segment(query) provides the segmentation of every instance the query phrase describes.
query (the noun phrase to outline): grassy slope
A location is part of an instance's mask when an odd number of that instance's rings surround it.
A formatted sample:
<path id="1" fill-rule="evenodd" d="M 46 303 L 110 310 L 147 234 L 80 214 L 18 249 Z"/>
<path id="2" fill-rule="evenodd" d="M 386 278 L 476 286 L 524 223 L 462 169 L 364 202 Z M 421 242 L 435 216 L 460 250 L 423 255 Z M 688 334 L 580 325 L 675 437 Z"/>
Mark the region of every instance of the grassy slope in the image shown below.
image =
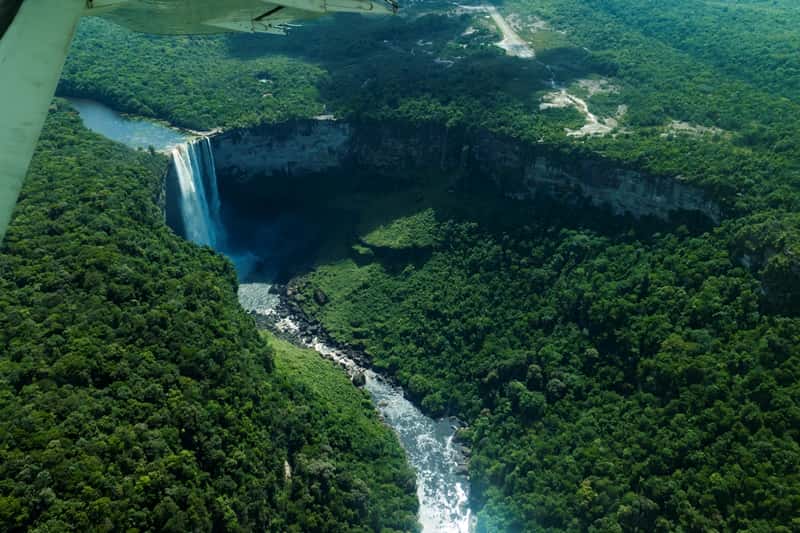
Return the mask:
<path id="1" fill-rule="evenodd" d="M 299 348 L 264 331 L 263 336 L 275 352 L 275 364 L 278 375 L 293 383 L 300 389 L 306 390 L 309 397 L 313 398 L 318 405 L 326 406 L 322 415 L 329 427 L 347 427 L 362 436 L 359 440 L 352 441 L 348 444 L 353 462 L 345 468 L 356 470 L 364 478 L 373 490 L 380 480 L 369 477 L 369 462 L 386 461 L 385 450 L 398 457 L 403 454 L 391 430 L 380 421 L 372 401 L 366 393 L 354 387 L 344 372 L 312 350 Z M 402 461 L 394 465 L 402 471 L 403 465 Z M 402 487 L 393 487 L 393 490 L 401 491 Z M 408 480 L 413 485 L 413 477 Z M 319 444 L 325 446 L 330 444 Z"/>
<path id="2" fill-rule="evenodd" d="M 414 493 L 415 479 L 404 460 L 404 453 L 391 429 L 379 420 L 374 406 L 366 393 L 354 387 L 344 372 L 312 350 L 299 348 L 266 332 L 262 332 L 262 336 L 274 351 L 276 375 L 291 385 L 314 410 L 313 416 L 319 425 L 329 428 L 328 432 L 303 448 L 295 460 L 293 475 L 308 470 L 329 469 L 331 474 L 348 476 L 361 499 L 353 502 L 357 506 L 374 506 L 372 521 L 358 524 L 366 530 L 379 530 L 384 523 L 406 524 L 406 531 L 414 530 L 415 525 L 406 512 L 416 507 L 416 498 Z M 333 450 L 339 451 L 335 462 L 324 464 L 318 457 L 328 455 Z M 344 515 L 355 513 L 353 509 L 340 507 L 332 510 Z M 302 530 L 306 531 L 315 526 L 309 521 Z"/>

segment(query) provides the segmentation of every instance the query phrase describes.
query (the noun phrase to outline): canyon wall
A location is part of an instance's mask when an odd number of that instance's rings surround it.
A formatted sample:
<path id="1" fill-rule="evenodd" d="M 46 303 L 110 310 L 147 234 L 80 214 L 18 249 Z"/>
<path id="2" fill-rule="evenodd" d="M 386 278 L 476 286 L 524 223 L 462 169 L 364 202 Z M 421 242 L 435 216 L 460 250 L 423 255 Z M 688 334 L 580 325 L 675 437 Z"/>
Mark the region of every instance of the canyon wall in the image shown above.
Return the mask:
<path id="1" fill-rule="evenodd" d="M 439 124 L 415 125 L 395 122 L 314 120 L 300 120 L 277 124 L 225 131 L 212 139 L 220 181 L 232 180 L 241 186 L 256 180 L 285 179 L 348 169 L 369 170 L 378 178 L 385 176 L 413 179 L 415 174 L 437 172 L 452 176 L 454 181 L 466 176 L 481 176 L 491 179 L 497 186 L 499 192 L 511 198 L 525 200 L 546 197 L 569 203 L 589 202 L 597 206 L 607 206 L 616 214 L 628 213 L 636 217 L 650 215 L 666 220 L 676 211 L 700 212 L 715 223 L 721 219 L 721 210 L 703 190 L 670 177 L 650 175 L 625 168 L 597 157 L 567 154 L 545 144 L 530 144 L 484 130 L 449 129 Z"/>

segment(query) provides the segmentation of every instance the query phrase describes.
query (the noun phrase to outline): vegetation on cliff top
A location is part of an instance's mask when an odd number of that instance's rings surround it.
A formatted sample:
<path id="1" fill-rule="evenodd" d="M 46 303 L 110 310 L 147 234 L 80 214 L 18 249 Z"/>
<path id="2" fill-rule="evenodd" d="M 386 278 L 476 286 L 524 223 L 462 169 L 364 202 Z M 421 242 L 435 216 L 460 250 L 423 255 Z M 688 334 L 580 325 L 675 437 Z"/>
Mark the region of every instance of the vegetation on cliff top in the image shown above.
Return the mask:
<path id="1" fill-rule="evenodd" d="M 666 11 L 655 5 L 634 10 L 635 0 L 587 3 L 574 0 L 547 0 L 535 3 L 509 2 L 501 8 L 507 15 L 515 14 L 520 33 L 537 44 L 537 60 L 507 57 L 496 45 L 496 29 L 476 15 L 454 13 L 452 6 L 429 4 L 405 7 L 402 17 L 360 17 L 341 15 L 293 29 L 287 37 L 237 34 L 213 37 L 156 37 L 131 34 L 104 21 L 87 19 L 81 25 L 64 72 L 60 93 L 98 99 L 120 110 L 166 119 L 176 124 L 200 129 L 249 125 L 331 112 L 341 117 L 366 117 L 413 122 L 433 121 L 472 128 L 483 127 L 532 142 L 544 142 L 620 162 L 658 175 L 678 176 L 712 190 L 718 201 L 733 211 L 745 212 L 772 207 L 798 209 L 797 199 L 778 192 L 796 186 L 800 132 L 800 102 L 790 97 L 794 57 L 783 53 L 788 41 L 758 37 L 776 34 L 771 22 L 778 17 L 793 27 L 800 25 L 797 11 L 781 2 L 766 16 L 757 16 L 756 2 L 738 2 L 732 16 L 716 6 L 681 0 Z M 590 110 L 602 118 L 613 117 L 620 125 L 607 136 L 568 138 L 564 128 L 574 129 L 583 119 L 574 106 L 542 110 L 554 77 L 560 87 L 585 98 Z M 767 49 L 768 54 L 743 54 L 732 64 L 721 51 L 712 62 L 705 51 L 724 49 L 712 36 L 724 19 L 727 34 L 741 35 L 741 43 L 733 49 Z M 672 121 L 707 128 L 708 134 L 675 134 Z M 768 87 L 757 80 L 780 60 L 786 64 L 783 77 L 772 76 Z M 608 82 L 604 90 L 587 92 L 585 82 Z M 742 75 L 733 75 L 725 65 L 735 64 Z M 692 46 L 680 36 L 693 31 Z M 684 23 L 686 10 L 693 11 L 692 23 Z"/>
<path id="2" fill-rule="evenodd" d="M 380 531 L 416 530 L 414 479 L 398 443 L 365 400 L 326 394 L 328 387 L 342 387 L 331 364 L 318 362 L 316 383 L 285 365 L 285 346 L 277 354 L 259 337 L 252 319 L 241 310 L 236 299 L 236 275 L 230 263 L 207 248 L 199 248 L 175 236 L 164 224 L 160 207 L 165 157 L 127 149 L 84 130 L 76 113 L 60 103 L 49 118 L 0 256 L 0 472 L 0 528 L 4 531 Z M 287 480 L 285 463 L 292 469 Z"/>

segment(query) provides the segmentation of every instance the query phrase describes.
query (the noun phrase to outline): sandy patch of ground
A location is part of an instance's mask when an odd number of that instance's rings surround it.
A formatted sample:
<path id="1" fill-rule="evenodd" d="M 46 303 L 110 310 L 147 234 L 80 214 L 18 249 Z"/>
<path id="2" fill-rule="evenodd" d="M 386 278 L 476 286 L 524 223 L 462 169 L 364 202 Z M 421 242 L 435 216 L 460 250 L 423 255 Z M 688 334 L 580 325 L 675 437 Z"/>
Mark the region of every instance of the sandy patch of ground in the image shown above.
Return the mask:
<path id="1" fill-rule="evenodd" d="M 513 29 L 518 32 L 521 31 L 527 31 L 531 33 L 534 33 L 538 31 L 551 30 L 549 24 L 545 21 L 535 16 L 528 16 L 524 18 L 518 14 L 511 14 L 506 18 Z"/>
<path id="2" fill-rule="evenodd" d="M 723 129 L 716 127 L 708 127 L 681 121 L 673 120 L 670 124 L 666 126 L 666 131 L 660 135 L 665 138 L 674 135 L 687 135 L 697 137 L 720 135 L 724 135 L 726 133 Z"/>
<path id="3" fill-rule="evenodd" d="M 535 58 L 535 52 L 531 46 L 517 34 L 515 30 L 509 22 L 500 13 L 495 6 L 484 5 L 478 6 L 458 6 L 458 12 L 469 13 L 474 13 L 478 12 L 487 13 L 502 34 L 503 39 L 499 42 L 495 44 L 505 50 L 508 55 L 521 58 L 530 59 Z"/>
<path id="4" fill-rule="evenodd" d="M 597 94 L 610 94 L 619 92 L 619 88 L 606 79 L 601 78 L 599 79 L 582 79 L 577 82 L 578 87 L 587 92 L 589 98 Z"/>
<path id="5" fill-rule="evenodd" d="M 438 57 L 434 59 L 434 63 L 435 63 L 444 67 L 444 68 L 448 68 L 452 67 L 455 63 L 456 61 L 449 59 L 447 59 L 439 58 Z"/>
<path id="6" fill-rule="evenodd" d="M 503 39 L 496 45 L 505 50 L 508 55 L 523 58 L 535 58 L 535 52 L 526 41 L 523 40 L 494 6 L 486 6 L 487 11 L 503 35 Z"/>
<path id="7" fill-rule="evenodd" d="M 619 127 L 619 121 L 627 111 L 627 106 L 622 105 L 618 107 L 617 112 L 614 117 L 599 117 L 590 111 L 588 104 L 585 100 L 571 93 L 566 89 L 561 89 L 544 95 L 540 110 L 573 107 L 579 111 L 584 117 L 586 122 L 580 129 L 574 130 L 566 129 L 567 136 L 576 137 L 599 136 L 607 135 Z M 577 84 L 591 95 L 611 92 L 617 89 L 606 80 L 580 80 Z"/>

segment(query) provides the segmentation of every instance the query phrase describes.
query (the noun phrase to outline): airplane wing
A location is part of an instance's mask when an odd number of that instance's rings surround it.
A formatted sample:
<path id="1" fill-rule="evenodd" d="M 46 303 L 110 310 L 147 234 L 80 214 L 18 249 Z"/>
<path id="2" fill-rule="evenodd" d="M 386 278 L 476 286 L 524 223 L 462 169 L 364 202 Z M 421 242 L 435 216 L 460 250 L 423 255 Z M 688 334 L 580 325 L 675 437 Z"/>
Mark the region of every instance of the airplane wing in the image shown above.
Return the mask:
<path id="1" fill-rule="evenodd" d="M 85 8 L 85 0 L 27 0 L 21 5 L 0 40 L 0 241 L 4 235 L 25 177 L 52 99 L 78 21 Z"/>
<path id="2" fill-rule="evenodd" d="M 234 31 L 245 32 L 285 33 L 286 22 L 311 19 L 333 12 L 347 12 L 369 14 L 385 14 L 397 12 L 396 0 L 149 0 L 94 0 L 93 12 L 132 30 L 147 33 L 172 35 L 181 34 L 204 34 Z M 109 7 L 99 8 L 101 2 Z"/>

